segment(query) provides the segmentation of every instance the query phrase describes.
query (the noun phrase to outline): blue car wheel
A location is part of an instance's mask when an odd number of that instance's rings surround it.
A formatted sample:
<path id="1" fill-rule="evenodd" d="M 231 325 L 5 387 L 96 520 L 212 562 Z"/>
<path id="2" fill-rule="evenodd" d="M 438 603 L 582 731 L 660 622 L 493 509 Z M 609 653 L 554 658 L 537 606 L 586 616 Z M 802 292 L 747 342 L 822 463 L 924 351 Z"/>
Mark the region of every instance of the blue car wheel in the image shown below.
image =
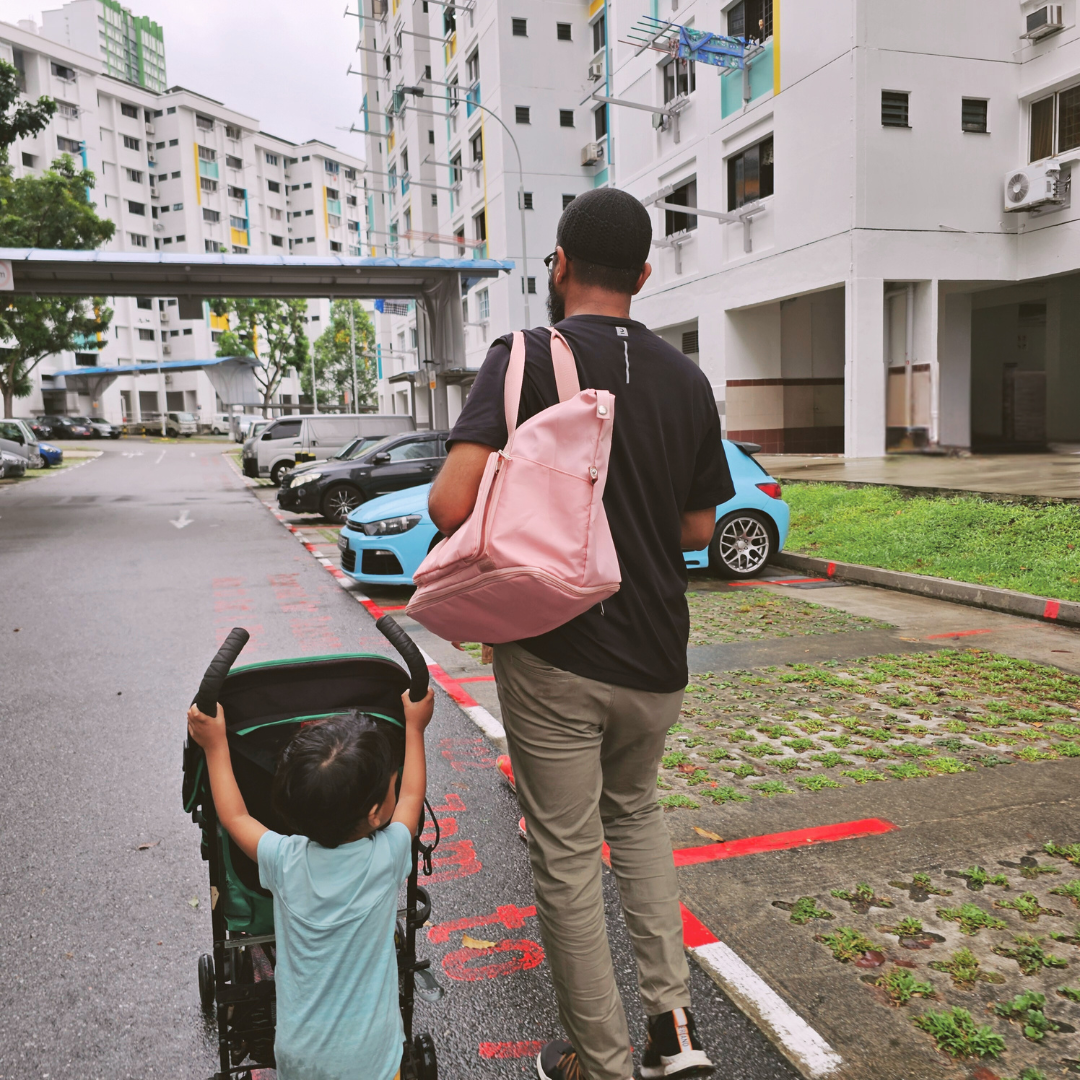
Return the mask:
<path id="1" fill-rule="evenodd" d="M 710 567 L 723 578 L 736 579 L 753 577 L 760 573 L 774 553 L 777 546 L 775 526 L 766 514 L 753 510 L 737 510 L 726 515 L 717 523 L 712 542 L 709 547 Z"/>

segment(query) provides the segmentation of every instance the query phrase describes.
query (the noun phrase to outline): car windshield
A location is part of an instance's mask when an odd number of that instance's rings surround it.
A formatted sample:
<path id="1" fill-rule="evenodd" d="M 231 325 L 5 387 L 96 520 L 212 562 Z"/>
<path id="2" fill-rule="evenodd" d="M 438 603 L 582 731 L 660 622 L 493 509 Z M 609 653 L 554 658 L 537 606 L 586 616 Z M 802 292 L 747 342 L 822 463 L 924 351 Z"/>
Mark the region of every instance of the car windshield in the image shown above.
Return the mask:
<path id="1" fill-rule="evenodd" d="M 193 422 L 196 420 L 196 416 L 192 413 L 186 412 L 176 413 L 177 420 L 181 422 Z"/>
<path id="2" fill-rule="evenodd" d="M 337 454 L 332 457 L 336 460 L 354 460 L 385 439 L 381 437 L 367 437 L 361 436 L 348 444 Z"/>

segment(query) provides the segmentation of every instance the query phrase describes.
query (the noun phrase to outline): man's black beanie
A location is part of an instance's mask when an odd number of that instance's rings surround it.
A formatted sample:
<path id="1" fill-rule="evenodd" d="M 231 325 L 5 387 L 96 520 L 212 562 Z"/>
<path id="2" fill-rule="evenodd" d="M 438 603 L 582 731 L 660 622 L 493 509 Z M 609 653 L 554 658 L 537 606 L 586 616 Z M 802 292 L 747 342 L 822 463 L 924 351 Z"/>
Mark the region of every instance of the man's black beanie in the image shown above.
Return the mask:
<path id="1" fill-rule="evenodd" d="M 652 225 L 649 213 L 639 201 L 627 192 L 614 188 L 598 188 L 575 197 L 562 214 L 557 231 L 557 243 L 568 256 L 597 265 L 625 270 L 640 270 L 647 260 L 651 244 Z"/>

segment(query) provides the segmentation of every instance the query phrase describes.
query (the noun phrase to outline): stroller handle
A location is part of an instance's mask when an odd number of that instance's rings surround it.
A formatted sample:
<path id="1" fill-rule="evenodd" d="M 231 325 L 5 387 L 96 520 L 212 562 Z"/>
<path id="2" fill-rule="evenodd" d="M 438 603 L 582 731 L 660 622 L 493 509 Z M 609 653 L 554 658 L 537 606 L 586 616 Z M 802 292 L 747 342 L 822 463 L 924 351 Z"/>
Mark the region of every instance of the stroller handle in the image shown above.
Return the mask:
<path id="1" fill-rule="evenodd" d="M 393 646 L 405 662 L 410 674 L 411 680 L 409 691 L 410 700 L 417 702 L 423 699 L 427 694 L 429 682 L 429 675 L 426 663 L 418 647 L 391 615 L 385 614 L 376 621 L 376 627 Z"/>
<path id="2" fill-rule="evenodd" d="M 220 691 L 233 664 L 248 641 L 250 636 L 246 629 L 239 627 L 233 627 L 206 670 L 195 698 L 195 703 L 200 712 L 209 716 L 216 715 L 218 698 Z"/>

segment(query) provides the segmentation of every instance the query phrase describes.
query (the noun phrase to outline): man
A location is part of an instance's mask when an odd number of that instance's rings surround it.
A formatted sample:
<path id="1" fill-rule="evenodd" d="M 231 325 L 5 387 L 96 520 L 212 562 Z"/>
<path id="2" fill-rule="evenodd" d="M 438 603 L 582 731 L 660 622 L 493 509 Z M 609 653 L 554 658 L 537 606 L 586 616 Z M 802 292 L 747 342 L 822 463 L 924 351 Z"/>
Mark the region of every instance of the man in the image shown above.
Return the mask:
<path id="1" fill-rule="evenodd" d="M 562 1021 L 570 1040 L 547 1043 L 537 1060 L 543 1080 L 628 1080 L 634 1073 L 628 1030 L 614 975 L 604 922 L 601 851 L 605 836 L 637 962 L 639 986 L 650 1024 L 640 1072 L 645 1079 L 703 1074 L 713 1069 L 694 1031 L 671 845 L 656 798 L 656 780 L 667 731 L 678 719 L 687 678 L 688 611 L 683 550 L 703 549 L 712 539 L 716 506 L 734 494 L 709 381 L 691 361 L 629 316 L 631 299 L 650 277 L 651 220 L 642 204 L 617 189 L 597 189 L 577 197 L 563 212 L 549 266 L 549 315 L 574 352 L 581 388 L 607 389 L 615 395 L 613 438 L 604 504 L 620 563 L 622 582 L 618 593 L 553 632 L 494 648 L 495 672 L 516 786 L 527 828 L 539 919 Z M 431 518 L 446 535 L 458 528 L 472 511 L 488 454 L 507 442 L 502 390 L 512 342 L 509 336 L 494 342 L 450 437 L 451 450 L 428 500 Z M 547 329 L 526 331 L 526 363 L 518 424 L 558 401 Z"/>

